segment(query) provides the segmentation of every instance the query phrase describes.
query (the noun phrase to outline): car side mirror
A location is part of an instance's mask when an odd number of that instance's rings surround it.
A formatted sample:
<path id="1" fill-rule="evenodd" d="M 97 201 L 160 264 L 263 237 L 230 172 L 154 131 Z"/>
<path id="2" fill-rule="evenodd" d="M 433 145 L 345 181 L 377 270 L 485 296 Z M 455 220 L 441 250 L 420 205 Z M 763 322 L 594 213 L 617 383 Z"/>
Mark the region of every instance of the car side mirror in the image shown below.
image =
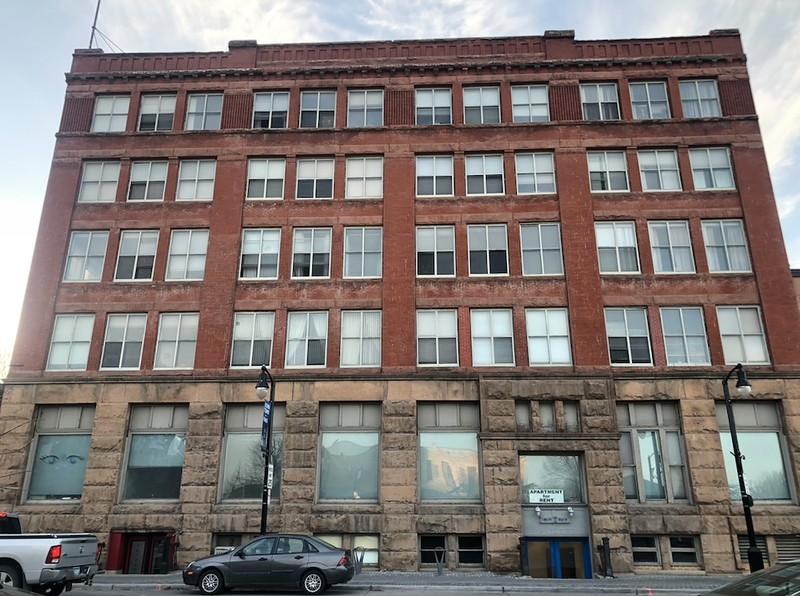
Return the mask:
<path id="1" fill-rule="evenodd" d="M 237 550 L 236 556 L 240 558 L 240 559 L 244 559 L 245 557 L 243 550 L 239 550 L 238 552 Z"/>

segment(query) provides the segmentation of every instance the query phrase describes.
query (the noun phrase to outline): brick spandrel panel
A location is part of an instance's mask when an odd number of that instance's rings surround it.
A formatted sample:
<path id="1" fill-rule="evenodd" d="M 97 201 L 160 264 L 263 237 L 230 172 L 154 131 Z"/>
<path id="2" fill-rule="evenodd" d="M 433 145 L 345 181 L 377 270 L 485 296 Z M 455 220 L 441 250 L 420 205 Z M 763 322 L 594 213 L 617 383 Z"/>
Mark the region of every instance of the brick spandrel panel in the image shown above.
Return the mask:
<path id="1" fill-rule="evenodd" d="M 580 99 L 580 90 L 578 84 L 570 84 L 568 85 L 554 85 L 550 86 L 550 100 L 552 116 L 553 121 L 568 120 L 582 120 L 582 113 Z"/>
<path id="2" fill-rule="evenodd" d="M 413 125 L 415 121 L 414 114 L 414 94 L 413 90 L 387 90 L 386 95 L 386 125 Z"/>
<path id="3" fill-rule="evenodd" d="M 62 117 L 59 129 L 60 132 L 89 132 L 92 116 L 94 100 L 92 97 L 67 97 L 65 101 Z"/>
<path id="4" fill-rule="evenodd" d="M 246 129 L 251 128 L 252 121 L 253 99 L 252 93 L 231 93 L 224 96 L 223 109 L 221 129 Z"/>
<path id="5" fill-rule="evenodd" d="M 718 83 L 722 112 L 724 116 L 737 116 L 756 115 L 755 107 L 748 79 L 731 79 L 729 80 L 719 80 Z"/>

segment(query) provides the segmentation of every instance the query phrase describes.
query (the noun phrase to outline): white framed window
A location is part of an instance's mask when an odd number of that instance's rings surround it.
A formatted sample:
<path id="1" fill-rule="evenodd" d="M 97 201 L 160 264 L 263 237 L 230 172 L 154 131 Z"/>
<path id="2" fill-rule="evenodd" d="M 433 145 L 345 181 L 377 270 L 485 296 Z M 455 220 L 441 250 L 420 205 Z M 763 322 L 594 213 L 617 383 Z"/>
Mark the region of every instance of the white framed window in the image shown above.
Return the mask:
<path id="1" fill-rule="evenodd" d="M 95 316 L 91 314 L 60 314 L 55 317 L 48 356 L 46 370 L 50 371 L 59 370 L 67 370 L 82 371 L 86 370 Z"/>
<path id="2" fill-rule="evenodd" d="M 678 566 L 696 566 L 700 564 L 700 552 L 698 538 L 695 536 L 669 536 L 669 550 L 672 564 Z"/>
<path id="3" fill-rule="evenodd" d="M 673 273 L 694 273 L 695 269 L 688 223 L 687 221 L 650 221 L 648 225 L 652 256 L 655 274 Z"/>
<path id="4" fill-rule="evenodd" d="M 671 366 L 706 366 L 711 364 L 702 307 L 662 307 L 660 311 L 667 363 Z"/>
<path id="5" fill-rule="evenodd" d="M 383 110 L 384 94 L 383 90 L 359 90 L 348 90 L 348 127 L 378 127 L 383 126 Z"/>
<path id="6" fill-rule="evenodd" d="M 759 306 L 717 306 L 717 314 L 723 347 L 723 351 L 726 364 L 769 364 L 769 359 L 765 335 Z"/>
<path id="7" fill-rule="evenodd" d="M 647 312 L 645 308 L 630 307 L 632 308 L 605 308 L 605 319 L 610 361 L 612 365 L 652 365 L 652 355 L 647 318 Z"/>
<path id="8" fill-rule="evenodd" d="M 335 126 L 336 91 L 301 91 L 300 118 L 300 128 L 331 128 Z"/>
<path id="9" fill-rule="evenodd" d="M 147 315 L 142 313 L 134 314 L 109 314 L 106 321 L 106 327 L 100 369 L 105 370 L 115 369 L 120 370 L 139 370 L 141 363 L 142 350 L 146 326 Z"/>
<path id="10" fill-rule="evenodd" d="M 219 130 L 221 125 L 221 117 L 223 101 L 223 95 L 218 93 L 212 93 L 208 94 L 189 94 L 188 98 L 185 130 L 190 131 L 204 131 Z"/>
<path id="11" fill-rule="evenodd" d="M 472 309 L 470 313 L 471 317 L 472 355 L 473 366 L 513 366 L 515 362 L 512 313 L 511 309 Z"/>
<path id="12" fill-rule="evenodd" d="M 252 159 L 248 160 L 248 164 L 247 199 L 283 199 L 284 195 L 285 165 L 285 158 L 274 158 L 272 159 Z"/>
<path id="13" fill-rule="evenodd" d="M 328 311 L 312 311 L 308 312 L 288 312 L 287 333 L 286 368 L 324 367 L 326 363 L 328 326 Z"/>
<path id="14" fill-rule="evenodd" d="M 382 314 L 380 310 L 372 311 L 341 311 L 341 344 L 340 367 L 376 367 L 381 365 Z"/>
<path id="15" fill-rule="evenodd" d="M 274 327 L 274 312 L 236 312 L 234 316 L 233 339 L 231 353 L 231 367 L 256 367 L 264 365 L 270 368 L 272 351 Z"/>
<path id="16" fill-rule="evenodd" d="M 651 565 L 660 565 L 660 553 L 658 537 L 653 535 L 631 535 L 632 554 L 634 564 Z"/>
<path id="17" fill-rule="evenodd" d="M 456 310 L 417 310 L 416 317 L 417 347 L 417 365 L 422 366 L 458 366 L 458 326 Z"/>
<path id="18" fill-rule="evenodd" d="M 216 160 L 212 159 L 205 160 L 180 160 L 178 186 L 176 196 L 176 201 L 209 201 L 213 200 L 216 165 Z"/>
<path id="19" fill-rule="evenodd" d="M 567 308 L 536 308 L 534 309 L 526 309 L 526 324 L 528 348 L 528 360 L 530 366 L 565 366 L 571 364 L 571 351 L 568 316 Z"/>
<path id="20" fill-rule="evenodd" d="M 490 225 L 468 225 L 469 272 L 469 276 L 490 275 L 509 275 L 508 264 L 507 233 L 505 224 L 492 224 Z"/>
<path id="21" fill-rule="evenodd" d="M 560 233 L 560 225 L 556 223 L 531 223 L 520 225 L 520 242 L 521 246 L 523 275 L 564 275 Z"/>
<path id="22" fill-rule="evenodd" d="M 172 230 L 165 281 L 180 281 L 202 280 L 204 276 L 208 241 L 208 230 Z"/>
<path id="23" fill-rule="evenodd" d="M 114 281 L 152 281 L 153 271 L 158 241 L 159 231 L 152 231 L 128 230 L 121 233 L 118 258 L 116 266 Z"/>
<path id="24" fill-rule="evenodd" d="M 296 228 L 293 233 L 292 278 L 328 278 L 330 274 L 331 228 Z"/>
<path id="25" fill-rule="evenodd" d="M 280 249 L 281 229 L 248 229 L 243 231 L 242 240 L 240 269 L 239 274 L 239 279 L 277 279 Z"/>
<path id="26" fill-rule="evenodd" d="M 635 226 L 635 222 L 595 222 L 595 229 L 600 273 L 619 273 L 624 274 L 640 272 Z"/>
<path id="27" fill-rule="evenodd" d="M 253 129 L 284 129 L 288 127 L 289 92 L 285 91 L 275 91 L 271 92 L 258 92 L 254 94 L 253 121 Z"/>
<path id="28" fill-rule="evenodd" d="M 658 81 L 652 82 L 642 82 L 630 83 L 629 87 L 631 96 L 633 118 L 637 120 L 664 119 L 670 119 L 670 115 L 666 83 Z"/>
<path id="29" fill-rule="evenodd" d="M 296 199 L 333 199 L 334 168 L 334 158 L 323 158 L 315 159 L 297 159 L 297 184 Z"/>
<path id="30" fill-rule="evenodd" d="M 141 96 L 138 130 L 144 132 L 154 132 L 171 131 L 173 128 L 176 105 L 176 94 L 149 94 Z"/>
<path id="31" fill-rule="evenodd" d="M 735 189 L 733 173 L 729 149 L 725 147 L 708 148 L 690 149 L 689 154 L 695 190 L 720 190 Z"/>
<path id="32" fill-rule="evenodd" d="M 463 89 L 464 113 L 464 124 L 495 124 L 500 122 L 500 88 L 496 86 L 488 86 L 484 87 L 467 87 Z"/>
<path id="33" fill-rule="evenodd" d="M 321 403 L 320 408 L 320 447 L 318 472 L 320 501 L 377 502 L 379 497 L 381 408 L 380 403 Z"/>
<path id="34" fill-rule="evenodd" d="M 682 190 L 677 157 L 675 150 L 640 150 L 638 156 L 640 173 L 643 191 L 663 191 Z"/>
<path id="35" fill-rule="evenodd" d="M 684 118 L 697 118 L 720 117 L 721 113 L 719 98 L 716 81 L 712 79 L 710 80 L 691 80 L 681 81 L 679 86 Z"/>
<path id="36" fill-rule="evenodd" d="M 617 87 L 616 83 L 606 83 L 594 84 L 585 83 L 580 86 L 584 120 L 597 121 L 620 120 L 620 114 Z"/>
<path id="37" fill-rule="evenodd" d="M 626 191 L 630 191 L 625 151 L 588 151 L 587 156 L 591 192 Z"/>
<path id="38" fill-rule="evenodd" d="M 95 100 L 94 111 L 91 132 L 121 132 L 125 131 L 127 122 L 130 100 L 130 95 L 108 95 L 104 96 L 97 96 Z"/>
<path id="39" fill-rule="evenodd" d="M 168 166 L 167 161 L 138 161 L 132 163 L 128 194 L 127 199 L 129 202 L 140 201 L 163 201 L 166 183 Z"/>
<path id="40" fill-rule="evenodd" d="M 504 194 L 503 155 L 466 155 L 465 160 L 467 195 L 479 195 Z"/>
<path id="41" fill-rule="evenodd" d="M 383 157 L 347 157 L 346 162 L 346 181 L 345 198 L 359 199 L 364 198 L 383 198 Z"/>
<path id="42" fill-rule="evenodd" d="M 751 272 L 751 266 L 743 224 L 743 220 L 704 220 L 702 224 L 703 235 L 709 269 L 710 273 L 729 272 Z"/>
<path id="43" fill-rule="evenodd" d="M 416 196 L 453 196 L 453 157 L 448 155 L 440 156 L 416 156 Z"/>
<path id="44" fill-rule="evenodd" d="M 74 231 L 71 232 L 63 278 L 64 282 L 97 282 L 101 280 L 108 238 L 108 231 Z"/>
<path id="45" fill-rule="evenodd" d="M 417 277 L 455 277 L 455 229 L 451 226 L 417 226 L 416 231 L 416 249 Z"/>
<path id="46" fill-rule="evenodd" d="M 159 320 L 159 326 L 154 365 L 154 369 L 191 369 L 194 365 L 199 315 L 195 313 L 161 313 Z"/>
<path id="47" fill-rule="evenodd" d="M 382 227 L 354 227 L 344 229 L 344 278 L 380 278 L 382 274 Z"/>
<path id="48" fill-rule="evenodd" d="M 539 153 L 519 153 L 515 155 L 517 191 L 518 194 L 537 194 L 552 193 L 556 191 L 553 153 L 548 152 Z"/>
<path id="49" fill-rule="evenodd" d="M 452 97 L 450 88 L 419 88 L 415 90 L 416 122 L 417 125 L 429 125 L 452 124 Z"/>
<path id="50" fill-rule="evenodd" d="M 117 161 L 84 161 L 78 199 L 78 203 L 98 203 L 115 202 L 121 164 Z"/>
<path id="51" fill-rule="evenodd" d="M 548 88 L 546 84 L 540 84 L 536 85 L 515 85 L 511 87 L 512 106 L 513 122 L 517 123 L 540 122 L 546 122 L 550 120 L 549 107 Z"/>

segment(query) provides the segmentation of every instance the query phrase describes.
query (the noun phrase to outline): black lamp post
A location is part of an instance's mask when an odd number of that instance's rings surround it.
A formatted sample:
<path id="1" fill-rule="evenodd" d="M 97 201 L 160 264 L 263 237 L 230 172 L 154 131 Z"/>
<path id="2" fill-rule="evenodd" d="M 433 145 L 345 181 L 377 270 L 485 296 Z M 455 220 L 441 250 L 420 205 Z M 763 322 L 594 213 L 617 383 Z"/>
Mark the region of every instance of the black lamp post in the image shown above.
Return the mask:
<path id="1" fill-rule="evenodd" d="M 272 479 L 270 458 L 271 454 L 271 442 L 273 411 L 275 396 L 275 383 L 265 364 L 261 369 L 259 380 L 255 387 L 258 399 L 264 401 L 264 410 L 262 422 L 261 447 L 265 460 L 261 510 L 260 535 L 266 534 L 269 499 L 269 492 L 272 486 Z"/>
<path id="2" fill-rule="evenodd" d="M 742 462 L 744 458 L 740 451 L 736 429 L 731 398 L 727 382 L 735 371 L 737 378 L 736 388 L 740 396 L 745 397 L 749 396 L 751 388 L 741 364 L 737 364 L 725 377 L 722 382 L 723 392 L 729 425 L 731 439 L 733 450 L 732 454 L 735 460 L 743 506 L 749 545 L 747 552 L 750 572 L 754 572 L 764 568 L 763 556 L 756 544 L 751 508 L 753 504 L 753 497 L 747 493 L 744 477 Z"/>

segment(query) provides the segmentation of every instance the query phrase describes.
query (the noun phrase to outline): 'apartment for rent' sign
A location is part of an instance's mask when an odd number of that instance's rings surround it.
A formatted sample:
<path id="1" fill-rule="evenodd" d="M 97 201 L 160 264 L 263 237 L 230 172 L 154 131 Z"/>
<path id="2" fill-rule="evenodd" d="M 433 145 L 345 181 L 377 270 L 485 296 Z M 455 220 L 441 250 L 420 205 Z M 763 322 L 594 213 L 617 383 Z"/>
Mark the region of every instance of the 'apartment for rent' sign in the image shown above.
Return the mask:
<path id="1" fill-rule="evenodd" d="M 529 503 L 540 503 L 544 504 L 551 503 L 564 503 L 564 493 L 563 489 L 529 489 Z"/>

